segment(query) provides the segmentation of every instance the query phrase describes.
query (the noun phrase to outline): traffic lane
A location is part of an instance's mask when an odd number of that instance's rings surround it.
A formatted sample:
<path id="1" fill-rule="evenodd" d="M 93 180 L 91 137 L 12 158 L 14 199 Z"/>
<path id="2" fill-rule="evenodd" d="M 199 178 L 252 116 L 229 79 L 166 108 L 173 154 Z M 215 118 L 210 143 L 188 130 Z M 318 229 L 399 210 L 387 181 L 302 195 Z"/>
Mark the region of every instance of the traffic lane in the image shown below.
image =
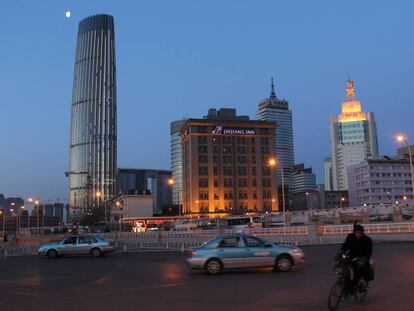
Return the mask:
<path id="1" fill-rule="evenodd" d="M 63 310 L 72 310 L 74 303 L 80 310 L 98 307 L 102 310 L 110 310 L 114 308 L 135 308 L 139 306 L 143 308 L 179 310 L 212 310 L 245 310 L 255 308 L 262 310 L 325 310 L 328 291 L 335 280 L 332 270 L 332 260 L 339 246 L 304 247 L 307 257 L 307 265 L 291 273 L 274 273 L 269 269 L 226 272 L 217 276 L 210 276 L 198 271 L 188 271 L 185 265 L 183 255 L 164 253 L 117 255 L 101 258 L 65 258 L 53 260 L 23 257 L 19 258 L 8 258 L 8 269 L 4 269 L 4 261 L 0 261 L 0 272 L 9 283 L 7 288 L 0 282 L 0 298 L 7 310 L 20 310 L 24 307 L 32 307 L 34 302 L 43 310 L 52 310 L 58 306 Z M 410 260 L 413 254 L 412 244 L 376 244 L 374 248 L 374 256 L 377 261 L 377 279 L 364 304 L 346 303 L 347 310 L 391 310 L 398 306 L 398 310 L 411 310 L 413 299 L 410 294 L 414 272 Z M 400 303 L 404 298 L 405 304 Z"/>

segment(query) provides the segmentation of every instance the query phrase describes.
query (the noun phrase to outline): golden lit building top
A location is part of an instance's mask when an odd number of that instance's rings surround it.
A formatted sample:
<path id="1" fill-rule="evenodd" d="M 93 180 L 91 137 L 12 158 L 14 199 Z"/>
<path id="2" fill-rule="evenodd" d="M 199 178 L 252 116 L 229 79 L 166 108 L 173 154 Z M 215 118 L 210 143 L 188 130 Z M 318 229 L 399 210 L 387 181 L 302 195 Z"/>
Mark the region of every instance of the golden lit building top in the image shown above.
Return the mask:
<path id="1" fill-rule="evenodd" d="M 359 121 L 367 120 L 367 116 L 365 112 L 363 112 L 360 101 L 356 100 L 355 99 L 354 83 L 352 80 L 348 80 L 346 84 L 347 85 L 346 90 L 346 101 L 342 103 L 342 112 L 339 116 L 339 122 L 341 123 Z"/>

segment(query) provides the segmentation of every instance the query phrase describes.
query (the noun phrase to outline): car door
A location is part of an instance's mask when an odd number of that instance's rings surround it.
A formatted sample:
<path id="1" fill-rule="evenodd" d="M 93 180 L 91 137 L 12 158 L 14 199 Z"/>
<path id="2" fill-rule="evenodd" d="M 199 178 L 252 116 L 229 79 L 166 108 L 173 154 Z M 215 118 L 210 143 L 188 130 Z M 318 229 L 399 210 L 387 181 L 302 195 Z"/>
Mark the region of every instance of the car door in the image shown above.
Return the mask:
<path id="1" fill-rule="evenodd" d="M 239 236 L 232 236 L 230 237 L 226 237 L 221 240 L 218 244 L 216 252 L 218 257 L 220 258 L 223 263 L 224 268 L 239 268 L 244 267 L 245 263 L 246 254 L 243 239 Z"/>
<path id="2" fill-rule="evenodd" d="M 92 243 L 92 237 L 89 235 L 85 235 L 83 236 L 79 236 L 78 239 L 78 243 L 76 247 L 76 253 L 80 255 L 90 254 L 90 252 L 93 246 Z"/>
<path id="3" fill-rule="evenodd" d="M 271 245 L 265 241 L 255 237 L 248 236 L 244 236 L 244 241 L 246 248 L 247 255 L 246 262 L 246 266 L 253 267 L 257 267 L 274 266 L 274 258 L 270 249 Z"/>
<path id="4" fill-rule="evenodd" d="M 59 252 L 62 255 L 71 255 L 76 254 L 77 236 L 72 236 L 70 237 L 69 237 L 63 241 L 62 247 Z"/>

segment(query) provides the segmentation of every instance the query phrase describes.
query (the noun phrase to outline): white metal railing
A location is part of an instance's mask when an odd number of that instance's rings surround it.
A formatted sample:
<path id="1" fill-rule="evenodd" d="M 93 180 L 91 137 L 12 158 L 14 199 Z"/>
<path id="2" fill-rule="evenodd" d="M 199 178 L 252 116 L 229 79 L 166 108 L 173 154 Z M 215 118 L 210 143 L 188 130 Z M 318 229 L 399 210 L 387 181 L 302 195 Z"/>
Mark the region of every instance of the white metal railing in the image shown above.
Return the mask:
<path id="1" fill-rule="evenodd" d="M 205 237 L 213 237 L 222 234 L 230 234 L 243 233 L 264 236 L 287 236 L 308 235 L 308 226 L 294 226 L 292 227 L 266 228 L 256 228 L 234 229 L 199 230 L 179 231 L 150 231 L 133 233 L 135 232 L 115 232 L 100 234 L 102 236 L 111 239 L 124 239 L 145 238 L 149 239 L 170 238 L 182 238 Z"/>
<path id="2" fill-rule="evenodd" d="M 295 235 L 293 236 L 300 235 L 308 235 L 308 227 L 304 226 L 299 226 L 301 227 L 291 227 L 269 228 L 259 228 L 237 229 L 228 229 L 224 230 L 224 234 L 231 234 L 243 232 L 243 233 L 256 235 L 263 236 L 284 236 Z"/>
<path id="3" fill-rule="evenodd" d="M 378 223 L 374 224 L 363 224 L 364 230 L 367 234 L 372 234 L 395 233 L 414 233 L 414 223 Z M 353 229 L 353 225 L 326 225 L 321 227 L 320 233 L 324 235 L 347 234 L 351 233 Z"/>

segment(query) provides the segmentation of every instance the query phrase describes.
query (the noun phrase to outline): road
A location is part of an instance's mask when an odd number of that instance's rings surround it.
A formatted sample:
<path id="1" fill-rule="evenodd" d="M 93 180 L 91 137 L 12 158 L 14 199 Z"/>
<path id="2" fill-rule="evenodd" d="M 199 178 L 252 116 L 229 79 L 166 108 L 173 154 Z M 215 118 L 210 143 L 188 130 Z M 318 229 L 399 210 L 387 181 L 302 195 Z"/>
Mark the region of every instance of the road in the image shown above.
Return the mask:
<path id="1" fill-rule="evenodd" d="M 11 257 L 0 260 L 0 311 L 19 310 L 117 310 L 164 310 L 168 311 L 257 310 L 289 311 L 300 310 L 327 310 L 326 303 L 328 291 L 336 277 L 332 274 L 332 260 L 338 246 L 324 246 L 306 247 L 307 263 L 304 267 L 289 273 L 278 273 L 268 269 L 226 272 L 217 276 L 210 276 L 198 271 L 189 271 L 186 267 L 183 254 L 169 253 L 146 253 L 114 254 L 101 258 L 64 258 L 52 260 L 34 257 Z M 348 302 L 340 306 L 340 310 L 389 310 L 409 311 L 414 310 L 414 244 L 410 243 L 374 244 L 374 257 L 377 262 L 376 280 L 372 285 L 365 302 L 361 303 Z"/>

